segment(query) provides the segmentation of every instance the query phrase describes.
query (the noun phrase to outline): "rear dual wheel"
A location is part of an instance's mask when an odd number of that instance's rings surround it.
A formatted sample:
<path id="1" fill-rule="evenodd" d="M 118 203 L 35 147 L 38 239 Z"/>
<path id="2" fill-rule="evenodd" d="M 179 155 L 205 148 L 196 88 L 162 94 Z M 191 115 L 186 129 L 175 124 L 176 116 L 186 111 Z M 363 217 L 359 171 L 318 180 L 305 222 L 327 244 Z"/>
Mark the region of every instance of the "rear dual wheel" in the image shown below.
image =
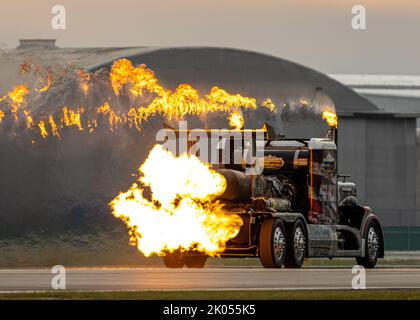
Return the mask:
<path id="1" fill-rule="evenodd" d="M 261 225 L 259 244 L 259 254 L 262 265 L 266 268 L 281 268 L 283 264 L 287 268 L 300 268 L 303 264 L 307 249 L 307 242 L 306 229 L 303 221 L 299 219 L 285 228 L 285 227 L 281 219 L 270 218 L 263 221 Z"/>
<path id="2" fill-rule="evenodd" d="M 286 229 L 286 237 L 287 241 L 286 256 L 284 263 L 285 268 L 301 268 L 304 263 L 305 258 L 307 250 L 307 238 L 305 225 L 301 219 L 297 219 L 293 224 L 289 225 Z"/>
<path id="3" fill-rule="evenodd" d="M 259 240 L 259 252 L 260 258 L 262 265 L 266 268 L 279 268 L 283 265 L 286 253 L 286 237 L 285 230 L 283 222 L 279 219 L 272 218 L 268 218 L 262 222 L 260 231 Z"/>

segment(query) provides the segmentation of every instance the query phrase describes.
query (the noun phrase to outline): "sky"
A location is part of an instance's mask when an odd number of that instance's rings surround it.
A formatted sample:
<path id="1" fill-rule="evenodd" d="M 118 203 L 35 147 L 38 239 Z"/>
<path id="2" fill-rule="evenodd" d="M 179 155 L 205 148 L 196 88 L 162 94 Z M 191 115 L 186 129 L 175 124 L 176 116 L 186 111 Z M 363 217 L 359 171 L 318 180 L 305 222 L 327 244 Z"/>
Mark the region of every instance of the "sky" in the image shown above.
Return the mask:
<path id="1" fill-rule="evenodd" d="M 117 0 L 1 0 L 0 13 L 0 48 L 14 48 L 20 38 L 56 38 L 60 47 L 152 46 L 215 46 L 239 48 L 265 53 L 296 62 L 327 73 L 420 75 L 420 0 L 414 0 L 342 0 L 338 1 L 322 0 Z M 351 26 L 353 5 L 365 5 L 367 30 L 353 30 Z M 66 8 L 66 30 L 53 30 L 51 26 L 52 7 L 59 4 Z"/>

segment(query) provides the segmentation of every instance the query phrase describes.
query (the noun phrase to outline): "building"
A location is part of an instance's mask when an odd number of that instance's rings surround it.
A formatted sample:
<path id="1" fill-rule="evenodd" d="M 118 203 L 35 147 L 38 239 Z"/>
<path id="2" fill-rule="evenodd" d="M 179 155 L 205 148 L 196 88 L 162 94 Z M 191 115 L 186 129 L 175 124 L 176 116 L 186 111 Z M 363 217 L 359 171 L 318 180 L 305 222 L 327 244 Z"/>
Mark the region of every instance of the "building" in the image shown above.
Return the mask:
<path id="1" fill-rule="evenodd" d="M 56 44 L 56 39 L 20 39 L 19 42 L 19 46 L 16 48 L 19 50 L 30 49 L 30 50 L 35 48 L 42 49 L 53 49 L 57 48 L 55 42 Z"/>

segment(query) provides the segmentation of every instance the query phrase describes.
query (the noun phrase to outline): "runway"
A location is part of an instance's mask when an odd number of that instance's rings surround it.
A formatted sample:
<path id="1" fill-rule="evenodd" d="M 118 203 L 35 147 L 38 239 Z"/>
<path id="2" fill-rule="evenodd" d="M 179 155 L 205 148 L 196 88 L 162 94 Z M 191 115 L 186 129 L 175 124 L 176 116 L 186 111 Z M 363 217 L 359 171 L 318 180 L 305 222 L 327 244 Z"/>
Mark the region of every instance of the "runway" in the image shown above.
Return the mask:
<path id="1" fill-rule="evenodd" d="M 225 267 L 225 268 L 183 269 L 146 268 L 126 269 L 66 269 L 66 290 L 113 290 L 118 291 L 143 290 L 277 290 L 334 289 L 352 289 L 352 280 L 355 275 L 350 268 L 332 269 L 333 268 L 317 269 L 307 268 L 298 270 L 288 269 L 238 268 Z M 15 291 L 37 291 L 52 290 L 52 281 L 54 276 L 49 269 L 16 269 L 12 270 L 0 270 L 0 291 L 4 292 Z M 420 289 L 420 269 L 407 269 L 375 269 L 366 271 L 366 289 L 391 289 L 403 288 Z"/>

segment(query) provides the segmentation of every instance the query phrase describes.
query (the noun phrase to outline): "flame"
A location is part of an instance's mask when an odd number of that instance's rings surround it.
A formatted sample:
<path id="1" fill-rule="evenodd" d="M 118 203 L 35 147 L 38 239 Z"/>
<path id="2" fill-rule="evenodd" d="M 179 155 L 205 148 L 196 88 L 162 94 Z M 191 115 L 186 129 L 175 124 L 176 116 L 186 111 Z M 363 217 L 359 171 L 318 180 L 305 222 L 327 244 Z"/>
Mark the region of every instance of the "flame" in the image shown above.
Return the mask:
<path id="1" fill-rule="evenodd" d="M 46 138 L 48 135 L 48 133 L 46 129 L 44 121 L 40 121 L 38 124 L 38 125 L 40 132 L 41 137 Z"/>
<path id="2" fill-rule="evenodd" d="M 79 70 L 77 74 L 79 78 L 79 86 L 83 93 L 86 95 L 89 93 L 91 77 L 91 75 L 87 72 L 83 70 Z"/>
<path id="3" fill-rule="evenodd" d="M 262 102 L 261 105 L 267 109 L 271 112 L 275 112 L 276 108 L 275 104 L 274 104 L 270 98 L 268 98 Z"/>
<path id="4" fill-rule="evenodd" d="M 229 121 L 229 125 L 237 130 L 239 130 L 243 128 L 244 126 L 244 119 L 242 114 L 238 112 L 234 112 L 228 117 Z"/>
<path id="5" fill-rule="evenodd" d="M 158 94 L 160 96 L 164 95 L 165 91 L 159 84 L 158 86 L 158 81 L 153 71 L 147 68 L 146 65 L 142 64 L 136 67 L 134 67 L 130 61 L 126 59 L 121 59 L 114 62 L 111 70 L 110 77 L 111 82 L 115 95 L 118 96 L 123 86 L 130 83 L 130 93 L 136 96 L 142 96 L 145 90 Z"/>
<path id="6" fill-rule="evenodd" d="M 219 174 L 194 156 L 183 155 L 176 157 L 159 145 L 155 145 L 148 157 L 139 170 L 140 175 L 139 183 L 150 188 L 152 198 L 148 200 L 143 194 L 143 189 L 135 182 L 128 191 L 119 194 L 110 204 L 113 210 L 113 214 L 124 221 L 130 229 L 130 243 L 136 245 L 139 251 L 146 256 L 153 254 L 164 255 L 166 251 L 183 250 L 196 250 L 211 255 L 216 255 L 224 250 L 227 241 L 237 235 L 243 220 L 238 215 L 230 215 L 223 212 L 223 205 L 215 200 L 215 196 L 222 194 L 226 187 L 226 181 L 223 176 Z"/>
<path id="7" fill-rule="evenodd" d="M 58 127 L 52 115 L 50 115 L 48 119 L 49 124 L 51 129 L 51 133 L 59 139 L 61 138 L 59 133 L 58 131 Z"/>
<path id="8" fill-rule="evenodd" d="M 18 110 L 20 107 L 25 101 L 25 97 L 29 94 L 29 90 L 27 86 L 25 85 L 20 85 L 15 87 L 14 86 L 13 90 L 8 93 L 8 97 L 12 102 L 11 111 L 13 115 L 15 122 L 19 121 L 18 120 Z"/>
<path id="9" fill-rule="evenodd" d="M 24 113 L 26 117 L 26 125 L 28 129 L 32 129 L 34 125 L 34 122 L 32 117 L 29 112 L 30 111 L 24 110 Z"/>
<path id="10" fill-rule="evenodd" d="M 4 112 L 0 110 L 0 124 L 5 116 L 5 113 Z"/>
<path id="11" fill-rule="evenodd" d="M 19 70 L 22 75 L 25 75 L 31 72 L 33 63 L 31 59 L 28 58 L 19 65 Z"/>
<path id="12" fill-rule="evenodd" d="M 29 93 L 29 90 L 27 86 L 25 85 L 20 85 L 15 87 L 14 86 L 13 90 L 8 93 L 8 96 L 11 100 L 13 102 L 20 105 L 24 103 L 26 95 L 30 94 Z"/>
<path id="13" fill-rule="evenodd" d="M 53 78 L 52 74 L 48 74 L 47 79 L 47 85 L 46 85 L 43 87 L 37 90 L 38 93 L 42 93 L 48 91 L 50 88 L 52 84 Z"/>
<path id="14" fill-rule="evenodd" d="M 88 132 L 91 133 L 97 128 L 98 124 L 97 125 L 97 120 L 95 119 L 91 120 L 88 120 L 87 123 Z"/>
<path id="15" fill-rule="evenodd" d="M 63 107 L 62 112 L 63 110 L 63 117 L 61 118 L 61 122 L 62 126 L 68 127 L 72 127 L 72 126 L 76 127 L 80 130 L 78 131 L 84 131 L 81 120 L 81 116 L 85 109 L 81 109 L 73 110 L 66 107 Z"/>
<path id="16" fill-rule="evenodd" d="M 255 98 L 243 96 L 239 94 L 232 94 L 219 87 L 214 87 L 206 94 L 202 94 L 189 84 L 181 84 L 172 91 L 161 86 L 154 72 L 143 65 L 135 66 L 128 60 L 122 59 L 114 62 L 109 74 L 109 78 L 116 100 L 120 96 L 122 91 L 134 98 L 147 95 L 146 99 L 148 103 L 139 107 L 132 107 L 126 112 L 117 111 L 111 107 L 111 98 L 86 114 L 83 108 L 71 108 L 63 105 L 61 115 L 57 111 L 44 115 L 40 119 L 35 119 L 27 112 L 23 111 L 26 121 L 26 127 L 43 138 L 53 136 L 59 139 L 62 135 L 62 130 L 67 127 L 73 127 L 81 131 L 93 132 L 103 123 L 107 124 L 111 131 L 125 127 L 141 131 L 143 122 L 154 116 L 162 116 L 168 119 L 181 119 L 187 115 L 198 116 L 218 112 L 227 114 L 232 126 L 236 128 L 244 126 L 242 112 L 246 110 L 255 110 L 260 106 L 271 112 L 275 112 L 275 106 L 269 98 L 258 105 Z M 21 106 L 26 104 L 25 98 L 30 92 L 26 85 L 21 85 L 16 87 L 3 98 L 9 97 L 10 111 L 16 123 L 21 113 Z M 76 74 L 79 80 L 79 87 L 86 96 L 89 92 L 92 75 L 86 71 L 80 69 Z M 41 68 L 30 60 L 21 65 L 21 71 L 27 73 L 34 71 L 38 74 L 42 73 Z M 55 75 L 48 73 L 47 85 L 40 89 L 34 89 L 35 92 L 44 92 L 50 89 Z M 42 120 L 42 131 L 39 124 Z"/>
<path id="17" fill-rule="evenodd" d="M 322 119 L 326 120 L 326 121 L 330 127 L 338 128 L 338 119 L 336 113 L 332 111 L 326 110 L 322 112 Z"/>
<path id="18" fill-rule="evenodd" d="M 154 72 L 149 69 L 144 65 L 134 67 L 130 61 L 125 59 L 115 61 L 111 69 L 110 79 L 115 95 L 119 95 L 124 86 L 128 86 L 129 92 L 135 96 L 142 96 L 147 92 L 157 95 L 149 105 L 138 109 L 137 117 L 141 119 L 147 119 L 150 115 L 161 114 L 169 119 L 176 118 L 181 118 L 187 115 L 197 115 L 218 112 L 225 112 L 230 113 L 243 109 L 257 109 L 256 99 L 242 96 L 238 94 L 231 94 L 218 87 L 213 87 L 210 92 L 203 97 L 201 97 L 198 91 L 189 84 L 181 84 L 173 91 L 165 89 L 159 84 Z M 271 100 L 267 101 L 262 106 L 272 111 L 276 108 Z"/>
<path id="19" fill-rule="evenodd" d="M 97 111 L 98 114 L 102 114 L 103 116 L 108 117 L 108 123 L 111 130 L 112 132 L 119 124 L 123 124 L 126 121 L 124 117 L 119 116 L 116 112 L 113 111 L 107 102 L 106 103 L 99 107 Z"/>

